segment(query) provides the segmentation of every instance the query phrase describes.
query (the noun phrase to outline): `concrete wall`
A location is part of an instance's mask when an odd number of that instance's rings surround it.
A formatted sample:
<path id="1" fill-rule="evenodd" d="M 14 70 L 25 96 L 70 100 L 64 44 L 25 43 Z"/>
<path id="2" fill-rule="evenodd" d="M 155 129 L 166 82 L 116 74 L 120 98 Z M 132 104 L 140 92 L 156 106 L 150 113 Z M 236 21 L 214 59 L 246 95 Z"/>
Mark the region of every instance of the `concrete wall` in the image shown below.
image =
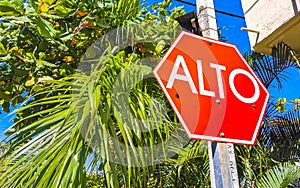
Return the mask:
<path id="1" fill-rule="evenodd" d="M 300 8 L 300 0 L 241 0 L 243 9 L 245 14 L 246 22 L 248 29 L 258 31 L 260 36 L 257 39 L 257 34 L 253 32 L 249 32 L 249 37 L 252 48 L 256 43 L 258 43 L 268 36 L 279 27 L 293 17 L 299 12 Z"/>

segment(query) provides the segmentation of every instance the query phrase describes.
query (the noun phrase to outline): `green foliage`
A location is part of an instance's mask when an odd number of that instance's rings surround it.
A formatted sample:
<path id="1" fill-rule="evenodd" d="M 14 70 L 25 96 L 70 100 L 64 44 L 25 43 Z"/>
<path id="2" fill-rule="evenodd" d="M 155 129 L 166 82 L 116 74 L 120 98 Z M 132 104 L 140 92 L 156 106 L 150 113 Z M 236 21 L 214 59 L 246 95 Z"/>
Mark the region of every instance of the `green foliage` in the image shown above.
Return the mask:
<path id="1" fill-rule="evenodd" d="M 0 143 L 0 157 L 4 152 L 5 154 L 5 150 L 6 152 L 8 148 L 8 144 L 2 141 Z"/>
<path id="2" fill-rule="evenodd" d="M 158 14 L 150 13 L 141 8 L 138 1 L 128 2 L 124 0 L 116 1 L 56 1 L 49 0 L 45 1 L 31 1 L 22 8 L 22 15 L 3 15 L 1 45 L 1 71 L 5 74 L 1 79 L 3 84 L 0 91 L 4 109 L 9 111 L 9 102 L 16 98 L 15 105 L 24 100 L 23 95 L 31 96 L 30 101 L 17 110 L 17 117 L 14 124 L 8 132 L 10 136 L 10 148 L 1 158 L 1 166 L 7 169 L 1 174 L 0 185 L 6 187 L 75 187 L 98 186 L 91 183 L 91 179 L 99 180 L 100 186 L 113 187 L 144 187 L 150 184 L 160 166 L 156 164 L 175 154 L 168 149 L 175 144 L 165 141 L 175 135 L 179 138 L 183 131 L 179 126 L 176 118 L 154 78 L 147 78 L 156 64 L 156 60 L 162 56 L 178 33 L 177 24 L 174 20 L 175 16 L 183 13 L 182 8 L 175 8 L 172 13 L 165 9 L 172 1 L 164 1 L 153 8 Z M 120 48 L 119 41 L 140 41 L 130 45 Z M 103 178 L 99 176 L 87 175 L 90 171 L 103 173 Z M 117 36 L 111 37 L 109 30 L 117 31 Z M 90 165 L 85 167 L 89 159 Z M 13 2 L 6 2 L 13 6 Z M 75 71 L 78 65 L 79 71 Z M 163 179 L 158 179 L 162 183 Z"/>
<path id="3" fill-rule="evenodd" d="M 271 168 L 280 162 L 277 162 L 270 157 L 271 151 L 264 145 L 258 142 L 255 146 L 248 146 L 238 145 L 235 147 L 236 151 L 238 169 L 240 180 L 241 182 L 245 181 L 245 187 L 251 187 L 252 181 L 256 182 L 256 181 L 261 179 L 266 170 Z"/>
<path id="4" fill-rule="evenodd" d="M 173 172 L 177 176 L 173 176 L 173 183 L 171 187 L 206 187 L 210 185 L 210 179 L 209 160 L 207 144 L 206 142 L 196 141 L 191 141 L 185 148 L 181 149 L 177 148 L 178 157 L 172 160 L 174 163 L 173 168 Z"/>
<path id="5" fill-rule="evenodd" d="M 295 98 L 297 99 L 291 100 L 289 101 L 294 105 L 294 109 L 293 107 L 294 111 L 298 111 L 300 106 L 300 98 Z"/>
<path id="6" fill-rule="evenodd" d="M 281 113 L 273 117 L 266 122 L 266 128 L 262 131 L 266 134 L 260 140 L 267 146 L 270 151 L 270 157 L 278 161 L 284 162 L 296 159 L 298 159 L 300 155 L 299 149 L 300 129 L 299 130 L 300 118 L 299 111 L 295 112 L 296 111 L 289 111 L 283 114 Z"/>
<path id="7" fill-rule="evenodd" d="M 15 106 L 27 99 L 27 103 L 18 110 L 14 125 L 7 133 L 10 137 L 8 149 L 0 159 L 0 168 L 5 170 L 0 173 L 0 185 L 4 187 L 175 187 L 209 187 L 209 165 L 205 142 L 185 142 L 180 126 L 172 110 L 154 79 L 149 76 L 158 59 L 162 56 L 178 33 L 177 24 L 174 19 L 183 14 L 183 9 L 178 7 L 169 12 L 166 8 L 172 3 L 168 0 L 146 7 L 141 7 L 140 1 L 110 0 L 81 1 L 77 0 L 30 0 L 26 4 L 22 0 L 0 1 L 0 14 L 2 22 L 0 26 L 0 103 L 4 111 L 10 111 L 10 105 Z M 254 181 L 261 185 L 269 181 L 290 183 L 296 173 L 284 173 L 282 166 L 274 169 L 275 174 L 279 172 L 284 176 L 275 176 L 268 171 L 265 177 L 263 173 L 276 164 L 268 139 L 261 139 L 270 133 L 266 126 L 275 126 L 274 122 L 264 124 L 260 140 L 267 141 L 252 147 L 236 146 L 241 177 L 245 177 L 247 182 Z M 274 80 L 278 80 L 278 88 L 286 77 L 283 71 L 287 68 L 297 66 L 294 62 L 286 61 L 276 55 L 272 58 L 256 53 L 247 57 L 255 71 L 268 88 Z M 289 117 L 276 126 L 290 124 L 300 125 L 295 119 Z M 285 101 L 278 101 L 277 109 L 284 110 Z M 299 100 L 290 101 L 298 108 Z M 126 41 L 127 46 L 120 46 L 120 42 Z M 117 35 L 113 36 L 112 30 L 117 31 Z M 288 134 L 284 139 L 292 138 Z"/>
<path id="8" fill-rule="evenodd" d="M 276 103 L 275 106 L 278 111 L 282 113 L 288 111 L 286 110 L 292 108 L 289 106 L 292 106 L 294 111 L 297 112 L 300 106 L 300 99 L 298 98 L 288 101 L 287 102 L 286 98 L 278 98 Z"/>
<path id="9" fill-rule="evenodd" d="M 100 174 L 101 175 L 94 173 L 90 173 L 85 176 L 87 176 L 87 180 L 86 187 L 91 188 L 102 188 L 105 183 L 104 182 L 104 176 Z"/>
<path id="10" fill-rule="evenodd" d="M 31 3 L 25 3 L 20 0 L 4 1 L 0 3 L 0 13 L 2 22 L 0 25 L 0 63 L 1 65 L 0 88 L 3 111 L 9 112 L 10 101 L 16 100 L 12 104 L 14 107 L 28 98 L 29 94 L 37 91 L 41 87 L 33 87 L 37 85 L 43 87 L 39 80 L 45 77 L 51 77 L 51 79 L 58 79 L 73 74 L 80 59 L 90 45 L 98 38 L 107 32 L 130 21 L 139 22 L 142 20 L 154 20 L 158 18 L 172 18 L 177 14 L 182 14 L 182 9 L 178 9 L 169 17 L 170 11 L 161 10 L 163 5 L 157 7 L 161 11 L 165 12 L 166 16 L 157 16 L 147 12 L 140 8 L 140 1 L 134 0 L 129 3 L 125 0 L 116 1 L 110 0 L 83 1 L 73 0 L 61 0 L 55 1 L 51 0 L 29 1 Z M 162 3 L 165 5 L 167 1 Z"/>
<path id="11" fill-rule="evenodd" d="M 287 100 L 286 102 L 286 98 L 278 98 L 277 100 L 276 107 L 279 112 L 285 112 L 286 111 L 286 107 L 285 107 Z"/>
<path id="12" fill-rule="evenodd" d="M 289 161 L 299 158 L 298 150 L 299 146 L 299 123 L 298 100 L 296 99 L 289 102 L 284 98 L 271 98 L 268 105 L 264 123 L 262 125 L 261 132 L 258 139 L 258 143 L 254 147 L 240 146 L 236 147 L 237 152 L 240 176 L 245 183 L 244 187 L 252 187 L 253 183 L 265 181 L 264 184 L 267 187 L 280 187 L 277 183 L 277 185 L 268 184 L 268 180 L 272 183 L 273 179 L 265 180 L 264 173 L 279 164 L 280 162 Z M 246 59 L 253 68 L 255 72 L 267 88 L 276 86 L 279 90 L 282 88 L 283 82 L 289 79 L 286 70 L 292 68 L 299 68 L 297 63 L 292 56 L 290 52 L 291 48 L 282 42 L 272 49 L 272 56 L 269 56 L 253 52 L 246 54 Z M 288 109 L 287 104 L 294 104 L 294 111 L 286 110 Z"/>
<path id="13" fill-rule="evenodd" d="M 262 178 L 261 181 L 257 182 L 255 187 L 262 188 L 276 187 L 281 188 L 285 188 L 289 186 L 296 187 L 291 183 L 295 180 L 300 178 L 300 171 L 299 167 L 294 164 L 290 163 L 283 163 L 283 164 L 276 166 L 266 172 Z"/>

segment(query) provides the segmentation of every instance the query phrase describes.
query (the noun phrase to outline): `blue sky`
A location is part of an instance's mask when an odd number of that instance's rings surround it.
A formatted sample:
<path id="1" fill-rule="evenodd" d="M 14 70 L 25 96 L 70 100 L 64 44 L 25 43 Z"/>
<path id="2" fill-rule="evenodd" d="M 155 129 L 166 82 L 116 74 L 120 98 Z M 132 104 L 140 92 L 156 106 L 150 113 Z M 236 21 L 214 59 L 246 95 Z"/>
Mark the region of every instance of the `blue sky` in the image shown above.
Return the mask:
<path id="1" fill-rule="evenodd" d="M 226 41 L 235 44 L 242 53 L 242 54 L 250 50 L 249 39 L 248 41 L 247 32 L 241 31 L 240 27 L 246 27 L 245 20 L 243 19 L 234 17 L 219 13 L 216 13 L 218 27 L 221 28 L 222 36 L 225 36 Z M 285 82 L 284 86 L 281 92 L 279 92 L 275 89 L 271 89 L 271 94 L 277 97 L 287 97 L 288 100 L 293 99 L 300 97 L 300 92 L 298 88 L 300 88 L 300 75 L 298 70 L 291 70 L 289 71 L 291 79 L 287 82 Z M 220 0 L 215 0 L 215 9 L 221 11 L 243 16 L 243 11 L 241 5 L 241 0 L 232 0 L 228 1 Z M 5 113 L 0 114 L 0 141 L 4 138 L 3 134 L 5 129 L 12 125 L 11 116 L 5 117 L 8 115 Z M 172 7 L 177 6 L 184 6 L 186 12 L 196 11 L 196 7 L 175 1 L 173 0 Z M 157 3 L 163 0 L 145 0 L 146 2 L 151 4 L 156 2 Z M 196 0 L 184 0 L 187 2 L 196 3 Z"/>
<path id="2" fill-rule="evenodd" d="M 0 142 L 4 137 L 4 132 L 6 129 L 7 128 L 11 125 L 12 125 L 12 121 L 10 121 L 10 117 L 6 117 L 7 115 L 8 114 L 3 112 L 0 116 Z"/>
<path id="3" fill-rule="evenodd" d="M 240 18 L 234 17 L 219 13 L 216 13 L 217 22 L 218 28 L 222 28 L 221 30 L 222 36 L 225 36 L 225 40 L 236 45 L 242 54 L 250 50 L 250 46 L 247 31 L 241 31 L 241 27 L 246 27 L 245 20 Z M 284 82 L 282 90 L 278 91 L 276 88 L 270 89 L 271 95 L 279 98 L 286 97 L 288 101 L 296 98 L 300 98 L 300 74 L 298 70 L 294 69 L 287 70 L 290 79 L 288 81 Z M 215 8 L 217 10 L 237 15 L 244 16 L 241 4 L 241 0 L 232 0 L 228 1 L 220 0 L 214 0 Z M 196 11 L 196 7 L 177 2 L 173 0 L 173 5 L 183 5 L 186 11 L 188 12 L 192 11 Z M 196 3 L 196 0 L 184 0 L 187 2 Z"/>
<path id="4" fill-rule="evenodd" d="M 250 50 L 250 46 L 248 38 L 247 33 L 246 31 L 241 31 L 240 28 L 242 27 L 246 27 L 245 20 L 243 19 L 234 17 L 219 13 L 216 13 L 218 27 L 221 28 L 222 36 L 226 36 L 226 41 L 235 44 L 243 54 L 245 52 L 249 50 Z M 243 11 L 241 5 L 241 1 L 239 0 L 232 0 L 228 1 L 220 0 L 215 0 L 215 9 L 221 11 L 241 16 L 243 16 Z M 196 7 L 194 6 L 183 3 L 173 0 L 173 2 L 171 6 L 171 8 L 175 6 L 184 6 L 185 11 L 188 12 L 195 11 L 196 13 Z M 157 3 L 163 1 L 161 0 L 145 0 L 148 4 Z M 191 4 L 196 4 L 196 0 L 183 0 L 186 2 L 193 3 Z"/>

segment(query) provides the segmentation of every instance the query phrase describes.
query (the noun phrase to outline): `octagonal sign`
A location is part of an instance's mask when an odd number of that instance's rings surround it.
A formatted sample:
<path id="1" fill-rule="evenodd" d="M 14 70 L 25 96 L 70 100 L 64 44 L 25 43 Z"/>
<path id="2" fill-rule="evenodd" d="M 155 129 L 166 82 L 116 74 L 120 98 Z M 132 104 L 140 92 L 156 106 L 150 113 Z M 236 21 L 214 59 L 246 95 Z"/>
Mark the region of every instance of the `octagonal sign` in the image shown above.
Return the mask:
<path id="1" fill-rule="evenodd" d="M 201 139 L 213 141 L 236 143 L 241 144 L 254 145 L 263 119 L 269 97 L 269 93 L 257 76 L 234 45 L 202 37 L 182 31 L 179 35 L 169 49 L 162 59 L 155 68 L 153 72 L 176 114 L 186 132 L 191 139 Z"/>

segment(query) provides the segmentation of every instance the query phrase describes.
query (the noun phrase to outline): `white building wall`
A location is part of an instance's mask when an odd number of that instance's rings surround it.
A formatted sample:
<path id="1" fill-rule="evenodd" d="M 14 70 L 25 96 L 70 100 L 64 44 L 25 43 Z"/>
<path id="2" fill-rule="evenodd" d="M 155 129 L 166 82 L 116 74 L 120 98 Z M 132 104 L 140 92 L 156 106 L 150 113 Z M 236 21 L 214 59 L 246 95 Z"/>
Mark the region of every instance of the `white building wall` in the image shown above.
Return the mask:
<path id="1" fill-rule="evenodd" d="M 252 48 L 256 43 L 258 43 L 268 36 L 283 24 L 289 20 L 293 17 L 299 12 L 300 8 L 300 0 L 241 0 L 243 9 L 245 16 L 247 27 L 249 30 L 253 30 L 259 32 L 258 39 L 257 37 L 257 33 L 253 32 L 249 32 L 249 39 Z"/>

